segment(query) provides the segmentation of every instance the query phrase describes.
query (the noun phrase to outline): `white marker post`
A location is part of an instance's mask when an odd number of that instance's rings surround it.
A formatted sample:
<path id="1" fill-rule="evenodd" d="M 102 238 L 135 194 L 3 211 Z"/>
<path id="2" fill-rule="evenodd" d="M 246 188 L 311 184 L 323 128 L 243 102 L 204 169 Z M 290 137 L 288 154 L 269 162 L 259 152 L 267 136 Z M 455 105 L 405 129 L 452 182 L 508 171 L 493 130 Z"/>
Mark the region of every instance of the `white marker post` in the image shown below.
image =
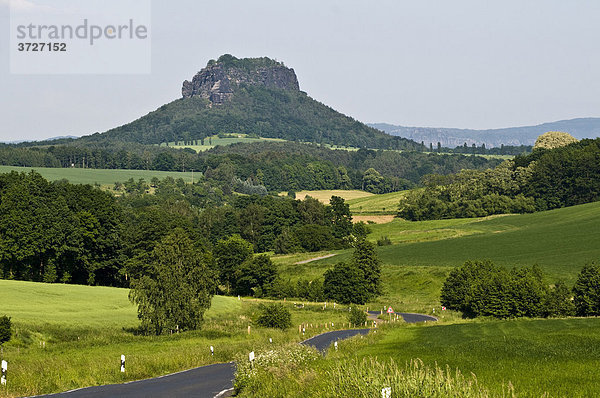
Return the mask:
<path id="1" fill-rule="evenodd" d="M 269 338 L 269 342 L 272 343 L 273 343 L 273 342 L 272 338 Z"/>
<path id="2" fill-rule="evenodd" d="M 338 349 L 338 343 L 336 340 L 334 343 L 335 350 L 337 351 Z"/>
<path id="3" fill-rule="evenodd" d="M 252 352 L 249 353 L 249 361 L 252 363 L 253 362 L 255 358 L 255 354 L 253 350 Z"/>
<path id="4" fill-rule="evenodd" d="M 391 387 L 384 387 L 381 391 L 381 397 L 384 398 L 391 398 Z"/>
<path id="5" fill-rule="evenodd" d="M 125 371 L 125 355 L 121 355 L 121 365 L 120 370 L 123 374 Z"/>
<path id="6" fill-rule="evenodd" d="M 7 383 L 6 375 L 7 371 L 7 362 L 4 360 L 2 360 L 1 365 L 1 374 L 0 381 L 1 385 L 6 385 Z"/>
<path id="7" fill-rule="evenodd" d="M 214 347 L 212 345 L 210 346 L 211 356 L 214 356 Z"/>

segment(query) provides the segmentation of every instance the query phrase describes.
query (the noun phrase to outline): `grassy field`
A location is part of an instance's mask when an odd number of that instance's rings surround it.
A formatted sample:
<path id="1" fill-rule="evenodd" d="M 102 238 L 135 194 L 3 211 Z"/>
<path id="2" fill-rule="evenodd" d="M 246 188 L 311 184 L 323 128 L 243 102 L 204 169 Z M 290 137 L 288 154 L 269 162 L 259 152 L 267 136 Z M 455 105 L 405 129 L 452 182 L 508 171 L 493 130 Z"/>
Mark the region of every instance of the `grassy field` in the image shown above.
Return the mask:
<path id="1" fill-rule="evenodd" d="M 291 309 L 293 327 L 285 331 L 252 327 L 250 335 L 246 330 L 256 315 L 260 300 L 215 296 L 211 308 L 206 312 L 203 330 L 163 336 L 144 336 L 135 334 L 135 328 L 138 324 L 135 307 L 128 302 L 128 289 L 96 287 L 0 280 L 0 314 L 11 316 L 13 324 L 13 338 L 4 346 L 4 357 L 9 363 L 9 390 L 0 389 L 0 397 L 31 395 L 63 391 L 86 386 L 122 382 L 157 376 L 211 363 L 231 361 L 238 354 L 297 341 L 330 329 L 333 321 L 335 328 L 343 328 L 348 309 L 338 306 L 335 310 L 330 306 L 324 311 L 321 304 L 308 305 L 303 308 L 295 308 L 292 301 L 284 303 Z M 121 353 L 127 356 L 127 372 L 121 375 L 118 365 Z M 307 334 L 298 333 L 299 324 L 305 324 Z M 209 349 L 211 345 L 215 347 L 215 355 L 211 357 Z M 273 346 L 268 342 L 269 338 L 274 340 Z"/>
<path id="2" fill-rule="evenodd" d="M 345 354 L 361 357 L 376 357 L 381 360 L 392 357 L 399 365 L 418 357 L 430 366 L 438 365 L 444 367 L 449 364 L 450 369 L 459 369 L 464 374 L 474 373 L 481 384 L 489 389 L 494 396 L 499 396 L 503 386 L 512 383 L 519 397 L 541 397 L 546 392 L 553 397 L 591 397 L 600 396 L 597 373 L 600 355 L 600 318 L 587 319 L 555 319 L 537 320 L 523 319 L 508 321 L 473 321 L 455 324 L 428 325 L 399 327 L 386 330 L 381 339 Z"/>
<path id="3" fill-rule="evenodd" d="M 437 266 L 457 266 L 469 259 L 489 259 L 504 266 L 518 266 L 538 264 L 548 273 L 554 276 L 565 278 L 572 282 L 582 266 L 587 262 L 600 259 L 600 202 L 532 214 L 506 216 L 468 222 L 461 220 L 449 220 L 445 228 L 431 229 L 430 234 L 451 234 L 447 238 L 434 241 L 423 241 L 382 247 L 379 252 L 382 259 L 386 264 L 394 265 Z M 392 223 L 373 226 L 374 234 L 387 234 L 391 236 L 404 233 L 403 222 L 398 222 L 395 226 L 399 227 L 394 234 Z M 420 240 L 428 240 L 428 236 L 423 236 Z M 415 229 L 407 234 L 415 234 Z"/>
<path id="4" fill-rule="evenodd" d="M 405 311 L 418 311 L 431 314 L 435 307 L 439 307 L 439 291 L 444 280 L 452 268 L 472 259 L 489 259 L 506 267 L 540 265 L 551 283 L 561 277 L 572 285 L 582 265 L 593 260 L 600 260 L 600 234 L 597 229 L 600 224 L 600 202 L 532 214 L 498 216 L 475 219 L 461 219 L 412 222 L 396 219 L 391 223 L 370 225 L 372 232 L 367 239 L 373 241 L 388 235 L 393 245 L 378 247 L 378 253 L 382 261 L 382 269 L 384 294 L 370 305 L 393 305 Z M 348 261 L 352 250 L 331 251 L 275 256 L 274 260 L 283 275 L 292 280 L 322 278 L 325 271 L 339 261 Z M 329 254 L 337 253 L 332 257 L 303 264 L 295 264 L 300 261 Z"/>
<path id="5" fill-rule="evenodd" d="M 405 192 L 401 191 L 402 192 L 396 192 L 384 194 L 366 196 L 359 198 L 349 198 L 348 203 L 353 214 L 354 215 L 371 215 L 396 214 L 397 212 L 399 202 Z"/>
<path id="6" fill-rule="evenodd" d="M 163 179 L 169 176 L 175 179 L 182 178 L 187 182 L 191 182 L 192 172 L 182 172 L 139 170 L 109 169 L 58 168 L 44 168 L 38 167 L 34 168 L 28 167 L 6 166 L 0 166 L 0 173 L 7 173 L 11 171 L 24 172 L 28 172 L 34 170 L 50 181 L 66 179 L 75 184 L 98 184 L 102 186 L 111 186 L 116 182 L 124 182 L 132 178 L 136 181 L 142 178 L 148 182 L 154 177 Z"/>
<path id="7" fill-rule="evenodd" d="M 223 146 L 230 145 L 236 143 L 248 143 L 270 141 L 276 141 L 281 142 L 286 141 L 282 139 L 270 138 L 250 138 L 244 134 L 240 134 L 235 136 L 237 137 L 220 138 L 216 135 L 205 139 L 205 145 L 184 145 L 183 141 L 177 142 L 169 142 L 168 146 L 174 148 L 179 149 L 186 148 L 190 148 L 197 152 L 205 151 L 215 147 L 219 145 Z M 159 146 L 167 146 L 164 142 Z"/>
<path id="8" fill-rule="evenodd" d="M 342 198 L 347 201 L 359 198 L 371 197 L 376 195 L 371 193 L 359 190 L 322 190 L 309 191 L 308 190 L 296 192 L 296 200 L 303 200 L 307 195 L 322 202 L 323 203 L 328 204 L 332 196 L 338 196 Z M 287 195 L 287 192 L 281 192 L 280 195 Z"/>

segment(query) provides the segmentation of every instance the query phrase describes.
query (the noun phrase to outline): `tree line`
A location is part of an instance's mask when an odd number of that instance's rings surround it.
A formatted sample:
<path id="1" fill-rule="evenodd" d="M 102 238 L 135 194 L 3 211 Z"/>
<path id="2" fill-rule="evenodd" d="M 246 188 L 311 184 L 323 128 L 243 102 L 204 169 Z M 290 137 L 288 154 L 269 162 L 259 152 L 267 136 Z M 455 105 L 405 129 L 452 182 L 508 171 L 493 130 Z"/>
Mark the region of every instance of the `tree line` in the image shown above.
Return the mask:
<path id="1" fill-rule="evenodd" d="M 175 149 L 163 147 L 131 144 L 120 142 L 108 144 L 92 143 L 84 147 L 74 141 L 69 144 L 38 146 L 31 142 L 29 146 L 13 145 L 0 145 L 0 164 L 13 166 L 152 170 L 171 171 L 196 171 L 201 178 L 205 177 L 221 184 L 230 186 L 235 178 L 240 180 L 237 185 L 242 185 L 247 181 L 256 186 L 261 185 L 269 192 L 277 191 L 339 189 L 362 189 L 375 193 L 393 192 L 413 187 L 426 175 L 434 173 L 444 175 L 458 172 L 462 169 L 474 169 L 481 170 L 496 166 L 501 162 L 497 159 L 488 159 L 478 156 L 448 155 L 361 149 L 357 151 L 333 150 L 313 144 L 304 144 L 289 142 L 263 142 L 251 144 L 237 144 L 219 147 L 197 154 L 191 149 Z"/>
<path id="2" fill-rule="evenodd" d="M 399 206 L 399 216 L 409 220 L 422 220 L 452 218 L 475 217 L 506 213 L 525 213 L 552 209 L 597 201 L 600 197 L 600 139 L 588 139 L 552 149 L 536 148 L 531 154 L 518 156 L 514 160 L 506 161 L 494 169 L 482 170 L 464 170 L 458 173 L 444 176 L 440 175 L 431 175 L 423 178 L 423 189 L 415 190 L 404 196 Z"/>
<path id="3" fill-rule="evenodd" d="M 533 317 L 600 316 L 600 266 L 593 262 L 584 266 L 579 274 L 573 287 L 569 288 L 564 281 L 558 281 L 551 285 L 547 283 L 542 271 L 538 266 L 508 269 L 487 261 L 466 261 L 463 266 L 453 269 L 443 284 L 440 303 L 450 309 L 462 312 L 465 317 L 489 316 L 499 318 Z"/>
<path id="4" fill-rule="evenodd" d="M 333 196 L 328 206 L 309 196 L 301 201 L 289 197 L 228 194 L 206 182 L 191 184 L 169 178 L 162 180 L 126 182 L 119 197 L 89 185 L 75 185 L 65 181 L 49 182 L 35 172 L 25 173 L 12 172 L 0 175 L 0 277 L 10 279 L 116 286 L 127 286 L 131 277 L 143 274 L 146 257 L 168 232 L 178 228 L 182 229 L 193 242 L 208 251 L 219 250 L 219 242 L 238 236 L 249 244 L 254 252 L 288 253 L 346 248 L 369 233 L 365 223 L 353 224 L 349 207 L 342 198 Z M 147 193 L 151 185 L 155 194 Z"/>

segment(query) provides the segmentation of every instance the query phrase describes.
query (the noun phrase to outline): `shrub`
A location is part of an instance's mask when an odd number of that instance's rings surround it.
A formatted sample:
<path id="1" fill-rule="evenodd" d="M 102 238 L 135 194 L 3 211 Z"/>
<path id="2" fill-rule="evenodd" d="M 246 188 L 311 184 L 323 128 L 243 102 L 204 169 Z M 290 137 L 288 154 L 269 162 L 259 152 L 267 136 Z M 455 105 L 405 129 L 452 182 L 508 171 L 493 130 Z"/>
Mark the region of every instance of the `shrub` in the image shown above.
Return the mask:
<path id="1" fill-rule="evenodd" d="M 256 321 L 257 324 L 263 327 L 278 328 L 283 330 L 289 328 L 291 325 L 291 312 L 286 307 L 279 303 L 275 303 L 273 304 L 265 305 L 261 305 L 259 308 L 260 313 Z"/>
<path id="2" fill-rule="evenodd" d="M 352 324 L 357 325 L 361 325 L 365 323 L 367 319 L 367 317 L 366 312 L 356 307 L 352 307 L 349 313 L 348 317 L 348 321 Z"/>
<path id="3" fill-rule="evenodd" d="M 11 337 L 11 318 L 5 315 L 5 316 L 0 317 L 0 346 L 4 343 L 9 341 Z"/>
<path id="4" fill-rule="evenodd" d="M 389 237 L 387 236 L 381 236 L 377 241 L 377 245 L 380 246 L 384 246 L 391 245 L 392 243 Z"/>
<path id="5" fill-rule="evenodd" d="M 268 289 L 277 276 L 277 268 L 267 254 L 259 254 L 241 264 L 238 269 L 235 270 L 234 275 L 235 276 L 233 290 L 235 294 L 242 295 L 252 295 L 261 296 L 258 293 Z"/>

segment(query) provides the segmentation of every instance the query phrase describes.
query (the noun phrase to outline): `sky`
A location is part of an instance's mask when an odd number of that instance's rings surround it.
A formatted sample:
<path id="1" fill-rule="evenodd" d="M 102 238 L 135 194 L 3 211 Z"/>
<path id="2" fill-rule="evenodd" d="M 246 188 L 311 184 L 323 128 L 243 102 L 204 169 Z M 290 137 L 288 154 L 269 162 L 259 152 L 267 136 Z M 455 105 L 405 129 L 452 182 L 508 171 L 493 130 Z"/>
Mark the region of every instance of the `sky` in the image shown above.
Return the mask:
<path id="1" fill-rule="evenodd" d="M 140 74 L 11 74 L 9 54 L 10 16 L 7 0 L 0 0 L 0 99 L 0 141 L 38 139 L 66 135 L 85 135 L 104 131 L 131 121 L 181 96 L 182 81 L 193 77 L 210 60 L 228 52 L 239 58 L 267 56 L 282 61 L 296 71 L 301 89 L 317 100 L 363 122 L 384 122 L 407 126 L 449 127 L 482 129 L 529 125 L 572 118 L 600 116 L 600 2 L 573 0 L 484 1 L 478 0 L 380 0 L 376 1 L 334 0 L 242 0 L 201 1 L 197 0 L 151 0 L 151 73 Z M 107 8 L 120 0 L 103 0 Z M 15 0 L 34 4 L 45 0 Z"/>

